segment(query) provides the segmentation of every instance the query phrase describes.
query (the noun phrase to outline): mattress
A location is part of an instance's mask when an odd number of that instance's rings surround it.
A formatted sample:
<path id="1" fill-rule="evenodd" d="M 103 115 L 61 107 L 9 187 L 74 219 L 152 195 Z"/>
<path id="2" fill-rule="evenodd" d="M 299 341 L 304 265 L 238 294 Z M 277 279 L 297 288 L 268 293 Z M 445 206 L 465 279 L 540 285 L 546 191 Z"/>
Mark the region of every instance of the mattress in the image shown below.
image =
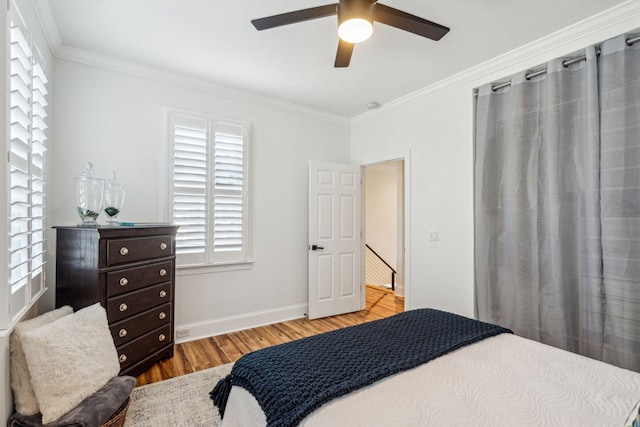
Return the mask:
<path id="1" fill-rule="evenodd" d="M 310 427 L 328 426 L 457 426 L 461 425 L 490 426 L 624 426 L 625 421 L 640 398 L 640 374 L 510 334 L 502 334 L 468 346 L 415 368 L 387 378 L 325 404 L 306 417 L 300 425 Z M 257 401 L 243 388 L 234 386 L 231 390 L 221 426 L 266 426 L 266 418 Z"/>

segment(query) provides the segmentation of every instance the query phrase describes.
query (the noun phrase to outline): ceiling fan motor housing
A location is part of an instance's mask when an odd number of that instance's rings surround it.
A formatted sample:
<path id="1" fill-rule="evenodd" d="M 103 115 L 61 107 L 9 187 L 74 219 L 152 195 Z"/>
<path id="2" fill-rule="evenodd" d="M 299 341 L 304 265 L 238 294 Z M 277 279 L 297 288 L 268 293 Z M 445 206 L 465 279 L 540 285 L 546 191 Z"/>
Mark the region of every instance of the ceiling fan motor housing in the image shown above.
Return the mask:
<path id="1" fill-rule="evenodd" d="M 373 22 L 373 12 L 375 1 L 367 0 L 341 0 L 338 5 L 337 8 L 338 21 L 339 25 L 350 19 L 364 19 L 368 21 L 372 24 Z"/>

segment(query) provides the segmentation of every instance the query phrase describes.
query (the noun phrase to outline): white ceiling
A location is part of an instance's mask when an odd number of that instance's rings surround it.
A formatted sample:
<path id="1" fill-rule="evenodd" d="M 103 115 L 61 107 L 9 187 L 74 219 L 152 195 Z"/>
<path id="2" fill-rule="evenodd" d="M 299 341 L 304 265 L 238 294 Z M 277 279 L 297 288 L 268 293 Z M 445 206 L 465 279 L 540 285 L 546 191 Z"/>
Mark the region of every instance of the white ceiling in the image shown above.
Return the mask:
<path id="1" fill-rule="evenodd" d="M 276 98 L 339 115 L 352 117 L 365 112 L 369 102 L 386 103 L 589 17 L 627 0 L 383 0 L 381 3 L 450 27 L 451 31 L 437 42 L 378 23 L 374 24 L 374 34 L 369 40 L 355 47 L 350 68 L 333 68 L 337 45 L 337 18 L 329 17 L 258 32 L 250 23 L 251 19 L 332 3 L 330 0 L 96 0 L 34 0 L 39 9 L 49 7 L 56 22 L 57 34 L 50 34 L 50 40 L 60 39 L 59 49 L 76 48 Z"/>

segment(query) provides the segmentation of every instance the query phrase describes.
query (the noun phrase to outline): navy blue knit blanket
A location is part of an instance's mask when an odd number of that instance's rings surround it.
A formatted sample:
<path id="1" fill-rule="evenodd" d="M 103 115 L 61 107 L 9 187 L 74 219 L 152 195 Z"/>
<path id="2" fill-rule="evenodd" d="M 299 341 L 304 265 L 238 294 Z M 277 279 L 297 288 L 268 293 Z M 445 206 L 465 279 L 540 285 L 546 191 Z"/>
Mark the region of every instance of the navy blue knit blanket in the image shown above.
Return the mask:
<path id="1" fill-rule="evenodd" d="M 508 329 L 450 313 L 431 309 L 419 309 L 398 314 L 391 317 L 317 335 L 256 351 L 244 356 L 234 364 L 231 374 L 217 384 L 210 394 L 222 417 L 224 412 L 231 386 L 243 387 L 253 395 L 265 413 L 268 426 L 295 426 L 306 416 L 325 403 L 391 375 L 413 368 L 464 346 L 501 333 L 512 333 Z"/>

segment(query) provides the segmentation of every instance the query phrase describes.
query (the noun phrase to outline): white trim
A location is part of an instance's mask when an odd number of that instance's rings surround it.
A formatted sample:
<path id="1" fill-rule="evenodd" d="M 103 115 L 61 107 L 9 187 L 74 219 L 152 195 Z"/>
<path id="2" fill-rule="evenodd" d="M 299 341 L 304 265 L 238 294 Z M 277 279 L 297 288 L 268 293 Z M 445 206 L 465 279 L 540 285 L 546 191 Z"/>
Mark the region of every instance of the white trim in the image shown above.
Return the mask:
<path id="1" fill-rule="evenodd" d="M 48 288 L 45 287 L 35 296 L 29 304 L 22 308 L 18 314 L 14 316 L 13 320 L 8 324 L 7 328 L 3 329 L 0 329 L 0 340 L 11 334 L 15 325 L 24 319 L 30 311 L 34 309 L 40 299 L 44 294 Z"/>
<path id="2" fill-rule="evenodd" d="M 28 69 L 29 79 L 28 88 L 30 92 L 28 97 L 23 94 L 23 102 L 29 104 L 28 122 L 28 129 L 25 136 L 21 138 L 27 151 L 22 167 L 29 180 L 28 186 L 24 188 L 29 194 L 27 206 L 33 211 L 34 171 L 38 172 L 40 168 L 34 164 L 33 148 L 34 144 L 33 125 L 36 116 L 33 112 L 34 105 L 39 103 L 34 97 L 34 81 L 39 80 L 45 87 L 43 97 L 50 102 L 50 89 L 46 90 L 47 76 L 36 76 L 34 67 L 39 66 L 43 71 L 50 67 L 41 54 L 33 37 L 35 25 L 28 26 L 23 14 L 25 10 L 21 10 L 14 0 L 7 0 L 7 8 L 3 11 L 4 25 L 4 37 L 1 38 L 3 55 L 2 66 L 5 70 L 4 89 L 4 100 L 0 124 L 4 124 L 5 140 L 3 147 L 7 155 L 5 173 L 0 181 L 3 185 L 0 194 L 2 198 L 0 205 L 4 206 L 6 215 L 0 226 L 0 230 L 9 238 L 9 231 L 12 227 L 11 201 L 12 197 L 10 186 L 12 185 L 11 169 L 14 164 L 12 157 L 10 116 L 13 103 L 9 101 L 11 89 L 11 62 L 9 52 L 12 41 L 12 22 L 19 32 L 21 49 L 31 65 Z M 0 336 L 6 336 L 12 329 L 37 303 L 47 289 L 45 279 L 48 242 L 47 237 L 47 221 L 49 217 L 46 200 L 47 174 L 48 157 L 45 153 L 41 170 L 42 176 L 35 179 L 44 185 L 45 191 L 41 214 L 34 217 L 31 210 L 30 216 L 38 221 L 42 220 L 42 240 L 33 242 L 33 238 L 41 233 L 35 231 L 32 221 L 23 233 L 28 239 L 28 245 L 17 250 L 28 252 L 28 260 L 23 260 L 23 265 L 28 265 L 26 273 L 21 271 L 20 282 L 27 281 L 16 294 L 23 301 L 12 306 L 13 297 L 11 288 L 14 284 L 11 270 L 14 266 L 11 261 L 10 241 L 0 250 L 0 257 L 3 261 L 0 272 L 8 281 L 0 286 L 1 299 L 0 306 Z M 36 252 L 36 258 L 42 257 L 39 265 L 33 266 L 35 245 L 42 245 L 42 252 Z M 46 151 L 47 141 L 51 138 L 43 128 L 44 138 L 42 144 Z M 40 269 L 36 279 L 31 276 Z M 39 288 L 34 295 L 34 283 Z M 45 105 L 40 105 L 47 111 Z"/>
<path id="3" fill-rule="evenodd" d="M 246 270 L 251 269 L 253 265 L 253 260 L 248 260 L 243 262 L 234 262 L 213 264 L 181 265 L 176 267 L 176 277 L 222 272 Z"/>
<path id="4" fill-rule="evenodd" d="M 9 233 L 10 206 L 9 199 L 10 171 L 7 156 L 11 149 L 10 126 L 10 58 L 10 29 L 8 8 L 4 7 L 0 12 L 1 22 L 3 23 L 2 36 L 0 36 L 0 66 L 5 76 L 2 80 L 3 88 L 0 92 L 3 96 L 3 101 L 0 107 L 0 127 L 4 136 L 0 141 L 2 149 L 2 156 L 1 160 L 4 164 L 0 178 L 0 205 L 5 214 L 0 221 L 0 235 L 4 236 L 3 243 L 0 247 L 0 276 L 3 280 L 0 284 L 0 335 L 4 329 L 11 331 L 11 325 L 9 301 L 10 293 L 8 280 L 9 246 L 7 237 Z"/>
<path id="5" fill-rule="evenodd" d="M 360 164 L 360 175 L 361 179 L 360 186 L 360 191 L 361 195 L 360 200 L 361 205 L 360 208 L 360 247 L 361 245 L 360 268 L 361 304 L 360 310 L 366 309 L 366 244 L 367 240 L 366 233 L 366 180 L 365 166 Z"/>
<path id="6" fill-rule="evenodd" d="M 351 119 L 352 124 L 377 120 L 380 115 L 405 108 L 413 104 L 462 86 L 467 86 L 471 83 L 477 87 L 493 81 L 495 74 L 509 68 L 517 68 L 515 72 L 534 67 L 554 58 L 577 51 L 573 46 L 577 41 L 583 48 L 591 44 L 597 44 L 608 38 L 616 36 L 626 31 L 632 31 L 640 26 L 640 0 L 629 0 L 577 23 L 567 27 L 465 70 L 457 74 L 387 103 L 377 109 L 368 111 Z M 504 77 L 513 73 L 506 71 Z"/>
<path id="7" fill-rule="evenodd" d="M 577 40 L 586 39 L 585 45 L 602 41 L 603 37 L 593 33 L 602 34 L 603 30 L 613 37 L 624 31 L 630 30 L 639 25 L 640 7 L 638 0 L 629 0 L 577 23 L 452 76 L 409 94 L 391 101 L 376 109 L 351 118 L 252 93 L 179 74 L 153 68 L 68 46 L 62 44 L 56 22 L 48 2 L 42 1 L 30 0 L 43 28 L 53 56 L 56 58 L 84 64 L 190 89 L 204 91 L 219 96 L 247 102 L 330 122 L 345 124 L 372 119 L 381 114 L 405 107 L 410 104 L 449 90 L 469 81 L 480 80 L 479 85 L 489 82 L 482 80 L 508 66 L 520 64 L 523 69 L 537 65 L 545 61 L 536 59 L 538 55 L 550 54 L 557 56 L 556 51 L 565 48 Z"/>
<path id="8" fill-rule="evenodd" d="M 190 336 L 179 339 L 174 339 L 177 344 L 185 342 L 219 335 L 262 326 L 303 318 L 305 317 L 308 304 L 304 303 L 271 310 L 254 312 L 235 316 L 231 316 L 214 319 L 209 321 L 175 325 L 175 331 L 186 329 L 190 329 Z"/>
<path id="9" fill-rule="evenodd" d="M 51 52 L 54 52 L 62 46 L 62 42 L 54 15 L 51 9 L 48 1 L 44 1 L 30 0 L 31 8 L 33 9 L 39 24 L 42 29 L 49 48 Z"/>
<path id="10" fill-rule="evenodd" d="M 53 52 L 54 58 L 87 65 L 136 77 L 206 93 L 219 97 L 273 109 L 338 124 L 348 124 L 350 118 L 315 109 L 290 102 L 253 93 L 243 90 L 192 77 L 155 68 L 73 47 L 62 45 Z"/>
<path id="11" fill-rule="evenodd" d="M 202 274 L 220 271 L 230 271 L 248 269 L 252 267 L 252 253 L 253 247 L 252 222 L 251 179 L 252 175 L 251 170 L 252 122 L 245 120 L 226 118 L 222 116 L 166 106 L 160 106 L 160 115 L 163 131 L 164 154 L 159 155 L 161 162 L 167 165 L 167 171 L 160 171 L 162 181 L 159 200 L 161 204 L 159 211 L 165 221 L 172 221 L 173 215 L 171 204 L 171 197 L 174 192 L 173 181 L 173 154 L 174 150 L 173 135 L 175 125 L 173 116 L 186 117 L 201 120 L 206 123 L 207 144 L 213 148 L 215 130 L 211 128 L 211 124 L 228 124 L 242 128 L 244 135 L 243 151 L 245 168 L 244 175 L 246 185 L 243 189 L 243 208 L 245 219 L 243 234 L 242 255 L 235 255 L 231 257 L 220 257 L 220 253 L 215 254 L 207 249 L 204 254 L 205 258 L 203 263 L 190 259 L 187 264 L 177 265 L 180 255 L 176 259 L 177 267 L 183 269 L 191 269 L 191 273 L 185 273 L 181 275 Z M 206 163 L 211 167 L 214 162 L 212 149 Z M 206 220 L 208 225 L 213 225 L 213 216 Z M 212 247 L 212 241 L 206 245 Z M 209 211 L 207 215 L 213 215 Z M 216 195 L 212 192 L 211 197 Z M 213 238 L 213 234 L 209 237 Z"/>
<path id="12" fill-rule="evenodd" d="M 243 90 L 219 84 L 213 82 L 138 64 L 112 57 L 65 45 L 62 42 L 54 15 L 48 1 L 29 0 L 41 25 L 53 56 L 56 58 L 130 75 L 141 78 L 204 92 L 238 101 L 242 101 L 264 107 L 277 109 L 283 111 L 333 123 L 342 124 L 349 124 L 350 118 L 286 101 L 260 95 Z"/>

